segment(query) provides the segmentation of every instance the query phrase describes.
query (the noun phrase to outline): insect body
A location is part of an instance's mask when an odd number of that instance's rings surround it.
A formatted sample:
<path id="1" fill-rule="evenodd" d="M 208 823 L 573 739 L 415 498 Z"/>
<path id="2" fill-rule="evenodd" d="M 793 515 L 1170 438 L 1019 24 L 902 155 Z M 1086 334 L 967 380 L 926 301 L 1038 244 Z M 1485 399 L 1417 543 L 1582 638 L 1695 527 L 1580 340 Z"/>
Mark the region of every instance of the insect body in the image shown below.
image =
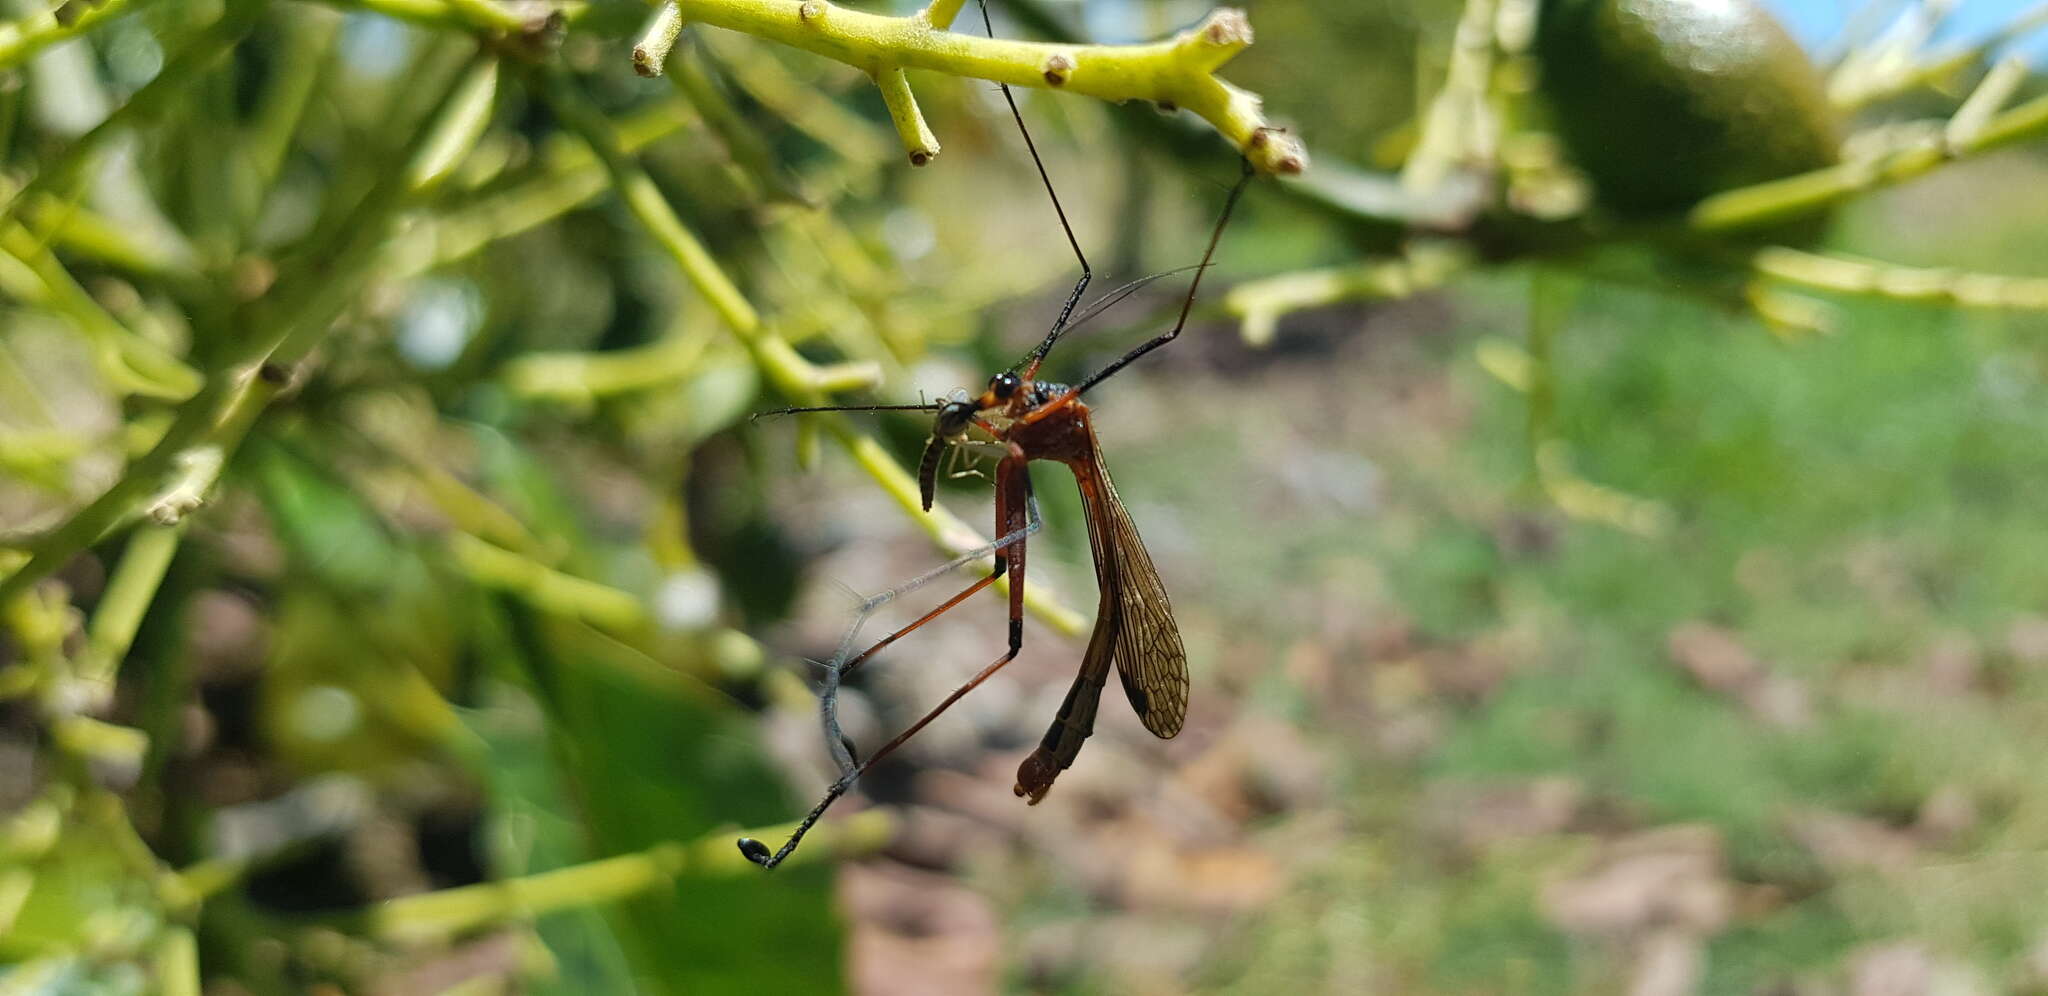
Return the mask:
<path id="1" fill-rule="evenodd" d="M 941 462 L 947 450 L 981 433 L 1004 449 L 994 474 L 996 542 L 886 594 L 890 598 L 984 554 L 994 553 L 994 570 L 919 618 L 856 655 L 831 661 L 821 705 L 827 740 L 840 760 L 842 775 L 784 845 L 772 854 L 757 840 L 742 837 L 738 846 L 749 859 L 771 869 L 793 851 L 811 825 L 872 765 L 907 741 L 946 709 L 1016 657 L 1022 647 L 1027 539 L 1038 527 L 1027 464 L 1037 459 L 1064 463 L 1074 475 L 1085 511 L 1100 597 L 1096 624 L 1074 683 L 1039 747 L 1020 765 L 1014 791 L 1034 804 L 1043 799 L 1062 770 L 1071 765 L 1091 731 L 1112 664 L 1145 728 L 1164 739 L 1179 734 L 1190 696 L 1186 656 L 1163 584 L 1108 473 L 1083 393 L 1146 353 L 1175 339 L 1185 326 L 1203 275 L 1238 199 L 1252 175 L 1248 164 L 1230 193 L 1172 328 L 1146 341 L 1074 386 L 1035 380 L 1039 365 L 1061 336 L 1155 278 L 1148 277 L 1116 289 L 1077 314 L 1072 307 L 1087 283 L 1086 269 L 1052 331 L 1015 369 L 997 374 L 979 396 L 957 391 L 937 404 L 797 407 L 764 414 L 789 414 L 816 411 L 924 410 L 934 412 L 934 430 L 919 465 L 923 508 L 931 509 Z M 856 761 L 837 725 L 836 696 L 839 680 L 878 652 L 1006 575 L 1010 577 L 1007 650 L 917 721 L 864 760 Z"/>
<path id="2" fill-rule="evenodd" d="M 1020 766 L 1014 792 L 1035 804 L 1043 798 L 1060 772 L 1070 766 L 1092 731 L 1100 696 L 1114 662 L 1128 698 L 1147 729 L 1163 739 L 1176 736 L 1184 723 L 1189 691 L 1186 655 L 1163 584 L 1108 473 L 1087 405 L 1079 400 L 1075 387 L 1028 380 L 1007 371 L 994 377 L 980 398 L 950 401 L 940 410 L 920 481 L 925 507 L 930 508 L 935 484 L 936 454 L 972 424 L 1008 448 L 996 470 L 997 536 L 1023 527 L 1030 485 L 1026 466 L 1031 459 L 1063 462 L 1075 476 L 1087 520 L 1100 597 L 1095 628 L 1074 683 L 1040 745 Z M 1019 541 L 998 562 L 1012 574 L 1012 646 L 1021 644 L 1024 543 Z"/>
<path id="3" fill-rule="evenodd" d="M 1061 462 L 1071 470 L 1080 489 L 1100 595 L 1097 621 L 1073 685 L 1040 744 L 1019 766 L 1014 792 L 1034 804 L 1042 800 L 1091 734 L 1108 673 L 1114 664 L 1127 696 L 1149 732 L 1170 739 L 1181 730 L 1190 696 L 1186 656 L 1163 585 L 1106 470 L 1084 393 L 1143 355 L 1175 339 L 1185 327 L 1203 276 L 1253 169 L 1248 161 L 1226 200 L 1172 328 L 1151 338 L 1073 386 L 1037 381 L 1036 375 L 1046 355 L 1063 336 L 1162 274 L 1128 283 L 1075 312 L 1092 274 L 1007 87 L 1002 89 L 1082 271 L 1046 337 L 1018 365 L 994 376 L 979 396 L 960 390 L 935 404 L 847 405 L 787 408 L 766 414 L 836 411 L 924 410 L 934 413 L 933 434 L 920 462 L 920 490 L 925 511 L 932 507 L 941 461 L 950 448 L 981 434 L 1004 450 L 994 475 L 996 542 L 869 601 L 861 619 L 878 603 L 922 585 L 951 568 L 994 554 L 994 570 L 912 622 L 849 658 L 858 622 L 827 669 L 820 707 L 827 741 L 842 773 L 781 848 L 772 853 L 760 841 L 742 837 L 737 844 L 747 859 L 771 869 L 788 856 L 830 805 L 850 789 L 859 776 L 1016 657 L 1022 648 L 1027 539 L 1039 527 L 1027 467 L 1034 459 Z M 1010 581 L 1006 651 L 866 759 L 857 759 L 837 723 L 837 691 L 842 678 L 879 651 L 1007 575 Z"/>

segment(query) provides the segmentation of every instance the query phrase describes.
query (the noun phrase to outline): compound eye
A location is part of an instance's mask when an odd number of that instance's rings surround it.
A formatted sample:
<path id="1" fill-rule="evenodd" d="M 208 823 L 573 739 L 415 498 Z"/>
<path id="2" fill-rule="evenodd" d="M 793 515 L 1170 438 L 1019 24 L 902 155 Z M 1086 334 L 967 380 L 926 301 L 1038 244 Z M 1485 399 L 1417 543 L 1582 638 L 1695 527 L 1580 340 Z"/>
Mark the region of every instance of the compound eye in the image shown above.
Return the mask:
<path id="1" fill-rule="evenodd" d="M 1020 379 L 1015 373 L 1006 372 L 994 376 L 990 383 L 990 390 L 999 399 L 1008 399 L 1017 389 L 1021 383 Z"/>

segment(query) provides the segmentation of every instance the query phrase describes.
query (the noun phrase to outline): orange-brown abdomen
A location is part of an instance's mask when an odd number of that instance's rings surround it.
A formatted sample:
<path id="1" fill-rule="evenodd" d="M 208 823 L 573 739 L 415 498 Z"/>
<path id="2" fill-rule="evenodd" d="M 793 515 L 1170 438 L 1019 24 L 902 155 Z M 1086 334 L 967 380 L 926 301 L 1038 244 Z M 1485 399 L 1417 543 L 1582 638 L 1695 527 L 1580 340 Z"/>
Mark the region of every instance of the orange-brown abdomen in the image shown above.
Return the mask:
<path id="1" fill-rule="evenodd" d="M 1019 766 L 1014 793 L 1020 797 L 1026 797 L 1028 804 L 1035 805 L 1045 797 L 1061 769 L 1056 762 L 1044 756 L 1044 749 L 1040 748 L 1027 757 Z"/>

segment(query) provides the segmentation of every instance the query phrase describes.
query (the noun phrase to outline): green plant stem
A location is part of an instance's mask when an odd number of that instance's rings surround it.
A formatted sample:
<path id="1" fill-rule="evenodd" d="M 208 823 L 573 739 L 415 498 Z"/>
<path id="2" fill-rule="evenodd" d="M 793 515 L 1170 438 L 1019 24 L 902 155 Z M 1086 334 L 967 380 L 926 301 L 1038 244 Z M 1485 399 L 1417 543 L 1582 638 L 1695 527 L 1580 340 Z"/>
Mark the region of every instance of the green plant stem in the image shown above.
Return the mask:
<path id="1" fill-rule="evenodd" d="M 1661 228 L 1608 238 L 1617 242 L 1629 237 L 1688 239 L 1698 249 L 1701 235 L 1715 237 L 1783 222 L 1823 210 L 1862 193 L 1917 178 L 1957 160 L 2048 136 L 2048 94 L 1998 113 L 1990 113 L 2007 84 L 1995 75 L 1945 128 L 1920 129 L 1888 147 L 1832 167 L 1717 194 L 1698 203 L 1674 231 Z M 1733 265 L 1749 266 L 1776 280 L 1847 293 L 1871 293 L 1914 300 L 1944 300 L 1973 306 L 2037 309 L 2039 291 L 2029 279 L 1899 267 L 1814 256 L 1790 250 L 1769 250 L 1753 259 L 1735 255 Z M 1245 319 L 1245 336 L 1255 342 L 1269 335 L 1277 318 L 1291 311 L 1345 300 L 1370 299 L 1414 288 L 1407 276 L 1408 260 L 1375 259 L 1351 265 L 1274 277 L 1239 285 L 1224 299 L 1227 309 Z M 1530 242 L 1510 255 L 1536 257 L 1571 249 L 1571 238 L 1584 238 L 1585 232 L 1572 232 L 1562 241 Z"/>
<path id="2" fill-rule="evenodd" d="M 934 27 L 941 30 L 948 30 L 965 4 L 965 0 L 931 0 L 924 12 L 925 20 Z"/>
<path id="3" fill-rule="evenodd" d="M 682 381 L 699 367 L 710 338 L 702 333 L 712 326 L 700 325 L 641 347 L 590 352 L 574 351 L 525 353 L 506 364 L 502 379 L 514 394 L 526 398 L 543 398 L 580 405 L 602 398 Z"/>
<path id="4" fill-rule="evenodd" d="M 719 832 L 691 842 L 668 842 L 643 851 L 502 881 L 454 888 L 387 901 L 369 909 L 329 921 L 381 940 L 418 944 L 440 941 L 495 924 L 526 921 L 553 912 L 611 903 L 670 885 L 680 876 L 733 876 L 762 874 L 733 847 L 734 832 Z M 896 819 L 886 811 L 871 810 L 817 828 L 793 862 L 811 863 L 870 852 L 886 844 L 896 831 Z M 793 826 L 746 831 L 747 835 L 770 839 L 789 832 Z"/>
<path id="5" fill-rule="evenodd" d="M 584 138 L 605 165 L 614 186 L 627 207 L 655 242 L 669 254 L 690 284 L 736 336 L 775 387 L 788 396 L 818 402 L 822 397 L 819 370 L 762 322 L 761 317 L 676 213 L 644 170 L 624 151 L 612 126 L 563 73 L 550 72 L 542 85 L 542 93 L 565 124 Z"/>
<path id="6" fill-rule="evenodd" d="M 763 139 L 732 104 L 713 78 L 709 64 L 712 55 L 701 45 L 693 55 L 668 64 L 666 74 L 675 90 L 693 107 L 703 120 L 720 138 L 733 162 L 749 175 L 771 200 L 793 203 L 809 203 L 809 198 L 790 181 Z"/>
<path id="7" fill-rule="evenodd" d="M 175 901 L 166 903 L 175 910 L 194 909 L 216 894 L 241 882 L 252 867 L 259 862 L 246 859 L 208 859 L 188 866 L 173 873 L 167 883 Z"/>
<path id="8" fill-rule="evenodd" d="M 650 178 L 625 150 L 615 129 L 599 110 L 584 97 L 565 73 L 547 70 L 538 89 L 564 124 L 580 135 L 600 159 L 627 208 L 674 261 L 697 292 L 748 347 L 778 358 L 778 362 L 764 364 L 764 370 L 779 383 L 797 392 L 807 392 L 812 374 L 809 362 L 791 353 L 785 355 L 768 341 L 776 338 L 764 329 L 758 314 L 673 210 Z"/>
<path id="9" fill-rule="evenodd" d="M 537 22 L 513 13 L 501 6 L 481 0 L 325 0 L 337 6 L 364 10 L 423 27 L 494 36 L 519 35 L 533 31 L 540 26 Z M 551 11 L 566 23 L 574 23 L 588 10 L 588 3 L 565 2 L 554 6 Z"/>
<path id="10" fill-rule="evenodd" d="M 912 165 L 924 166 L 940 153 L 939 142 L 921 112 L 903 69 L 898 66 L 877 70 L 872 77 L 880 92 L 884 103 Z"/>
<path id="11" fill-rule="evenodd" d="M 20 206 L 69 178 L 110 138 L 149 122 L 188 96 L 197 78 L 245 36 L 254 25 L 262 6 L 254 0 L 230 0 L 219 19 L 194 37 L 163 65 L 159 73 L 105 118 L 40 169 L 35 176 L 0 207 L 0 221 L 9 220 Z M 8 64 L 0 53 L 0 69 Z"/>
<path id="12" fill-rule="evenodd" d="M 1784 247 L 1771 247 L 1756 252 L 1750 264 L 1762 276 L 1807 289 L 1880 297 L 1892 300 L 2018 310 L 2048 310 L 2048 278 L 2007 276 L 1936 268 L 1907 267 L 1808 252 Z"/>
<path id="13" fill-rule="evenodd" d="M 182 528 L 176 525 L 143 527 L 131 538 L 92 617 L 89 629 L 89 653 L 77 676 L 86 684 L 110 691 L 119 666 L 131 646 L 147 608 L 152 601 L 179 544 Z"/>
<path id="14" fill-rule="evenodd" d="M 2029 72 L 2026 60 L 2012 55 L 1993 66 L 1949 119 L 1943 138 L 1951 147 L 1962 146 L 1979 134 L 2000 109 L 2004 107 L 2027 79 Z"/>
<path id="15" fill-rule="evenodd" d="M 58 21 L 55 4 L 20 19 L 0 25 L 0 71 L 15 68 L 37 52 L 53 44 L 82 35 L 104 22 L 127 12 L 133 0 L 102 0 L 98 3 L 73 2 L 67 5 L 76 14 L 68 24 Z"/>
<path id="16" fill-rule="evenodd" d="M 121 392 L 147 397 L 180 400 L 199 391 L 201 376 L 160 346 L 134 333 L 105 310 L 69 273 L 42 242 L 21 225 L 0 218 L 0 251 L 20 261 L 43 284 L 43 302 L 54 312 L 64 316 L 93 348 L 99 370 Z"/>
<path id="17" fill-rule="evenodd" d="M 202 990 L 198 952 L 195 936 L 189 928 L 175 926 L 166 928 L 158 939 L 154 954 L 154 978 L 161 996 L 201 996 Z"/>
<path id="18" fill-rule="evenodd" d="M 46 717 L 53 742 L 66 753 L 77 759 L 108 766 L 118 770 L 138 770 L 148 751 L 148 737 L 143 731 L 102 721 L 78 714 L 60 714 Z"/>
<path id="19" fill-rule="evenodd" d="M 32 597 L 0 602 L 0 620 L 13 635 L 12 671 L 2 673 L 10 675 L 5 688 L 10 694 L 39 692 L 59 686 L 69 676 L 69 664 L 63 645 L 72 628 L 72 617 L 57 591 L 36 592 Z"/>
<path id="20" fill-rule="evenodd" d="M 754 99 L 801 132 L 829 148 L 851 163 L 870 165 L 882 163 L 892 158 L 890 146 L 878 128 L 817 87 L 800 80 L 781 62 L 726 43 L 723 39 L 704 37 L 700 43 L 721 55 L 736 82 Z"/>
<path id="21" fill-rule="evenodd" d="M 1453 244 L 1421 244 L 1396 259 L 1371 259 L 1355 264 L 1290 273 L 1239 284 L 1224 295 L 1223 308 L 1242 320 L 1241 334 L 1247 343 L 1261 347 L 1273 341 L 1279 319 L 1295 311 L 1343 301 L 1400 298 L 1431 289 L 1474 263 L 1472 254 Z"/>
<path id="22" fill-rule="evenodd" d="M 1560 331 L 1566 323 L 1580 287 L 1566 275 L 1549 267 L 1537 266 L 1530 275 L 1527 311 L 1527 368 L 1524 429 L 1530 477 L 1537 484 L 1542 482 L 1543 465 L 1539 458 L 1547 444 L 1560 439 L 1557 414 L 1557 382 L 1554 347 Z"/>
<path id="23" fill-rule="evenodd" d="M 571 140 L 549 145 L 538 176 L 462 209 L 419 224 L 388 253 L 396 260 L 384 275 L 396 281 L 465 259 L 489 245 L 544 224 L 592 200 L 611 187 L 610 177 L 586 144 Z M 631 117 L 616 125 L 621 149 L 630 154 L 681 129 L 689 120 L 685 112 L 671 103 Z"/>
<path id="24" fill-rule="evenodd" d="M 670 54 L 684 24 L 680 13 L 673 3 L 661 2 L 632 51 L 632 60 L 635 71 L 642 76 L 655 77 L 664 75 Z"/>
<path id="25" fill-rule="evenodd" d="M 448 7 L 471 23 L 493 31 L 508 33 L 525 31 L 530 23 L 529 19 L 512 12 L 490 0 L 444 0 Z"/>
<path id="26" fill-rule="evenodd" d="M 1985 58 L 1987 54 L 2015 39 L 2048 24 L 2048 3 L 2040 3 L 2010 19 L 1993 32 L 1965 46 L 1940 56 L 1890 69 L 1895 63 L 1888 59 L 1882 60 L 1881 68 L 1873 72 L 1864 64 L 1852 69 L 1846 65 L 1829 83 L 1829 99 L 1842 111 L 1854 111 L 1918 88 L 1950 79 Z"/>
<path id="27" fill-rule="evenodd" d="M 822 404 L 827 386 L 848 388 L 864 386 L 833 377 L 802 357 L 779 335 L 765 326 L 756 311 L 680 219 L 642 168 L 623 152 L 609 123 L 560 71 L 548 71 L 538 82 L 546 100 L 566 126 L 584 137 L 605 164 L 624 203 L 653 240 L 670 254 L 689 282 L 730 327 L 764 375 L 779 392 L 801 404 Z M 819 415 L 842 446 L 946 549 L 957 551 L 986 545 L 974 530 L 940 507 L 923 514 L 916 483 L 904 469 L 871 439 L 852 430 L 841 417 Z M 1082 625 L 1074 611 L 1064 608 L 1040 586 L 1027 590 L 1027 605 L 1062 632 L 1079 633 Z"/>
<path id="28" fill-rule="evenodd" d="M 1251 32 L 1241 12 L 1220 9 L 1195 28 L 1167 41 L 1125 46 L 1051 44 L 990 38 L 941 30 L 925 9 L 903 18 L 876 15 L 818 0 L 676 0 L 683 17 L 803 49 L 859 68 L 880 82 L 904 69 L 920 69 L 1026 87 L 1059 89 L 1114 102 L 1142 100 L 1184 108 L 1210 122 L 1263 172 L 1297 173 L 1306 165 L 1305 153 L 1293 138 L 1269 131 L 1256 97 L 1218 79 L 1213 73 L 1251 42 Z M 900 128 L 908 151 L 917 152 L 919 132 Z M 959 9 L 949 1 L 938 12 Z"/>
<path id="29" fill-rule="evenodd" d="M 629 593 L 603 584 L 560 572 L 540 562 L 461 532 L 454 532 L 448 536 L 448 548 L 452 558 L 469 579 L 483 587 L 510 591 L 544 611 L 577 618 L 601 627 L 618 630 L 630 630 L 644 626 L 649 619 L 641 600 Z"/>
<path id="30" fill-rule="evenodd" d="M 1455 32 L 1446 79 L 1424 113 L 1415 150 L 1403 167 L 1401 177 L 1404 189 L 1415 193 L 1436 188 L 1454 167 L 1468 163 L 1492 161 L 1499 132 L 1489 102 L 1496 52 L 1494 29 L 1496 6 L 1495 0 L 1466 0 Z"/>
<path id="31" fill-rule="evenodd" d="M 275 302 L 253 326 L 253 332 L 226 355 L 198 393 L 184 403 L 164 435 L 106 491 L 53 530 L 29 544 L 30 559 L 0 583 L 0 607 L 7 604 L 81 550 L 144 511 L 152 495 L 189 450 L 211 448 L 223 466 L 259 413 L 277 393 L 286 369 L 304 357 L 373 270 L 398 211 L 411 198 L 422 194 L 451 171 L 486 123 L 497 91 L 497 62 L 479 55 L 411 143 L 406 167 L 388 173 L 354 211 L 352 224 L 337 251 L 324 254 L 324 266 L 308 271 L 305 280 L 274 291 Z"/>
<path id="32" fill-rule="evenodd" d="M 1896 148 L 1827 168 L 1718 194 L 1701 201 L 1690 213 L 1685 224 L 1690 231 L 1716 234 L 1768 225 L 1812 213 L 1859 194 L 1922 176 L 1955 160 L 2048 135 L 2048 95 L 2040 96 L 1987 119 L 1979 129 L 1960 143 L 1951 143 L 1944 134 L 1925 135 Z"/>
<path id="33" fill-rule="evenodd" d="M 23 805 L 0 822 L 0 863 L 15 864 L 30 862 L 46 853 L 61 840 L 65 817 L 65 805 L 60 801 L 68 795 L 68 790 L 60 788 L 53 793 L 44 793 Z"/>
<path id="34" fill-rule="evenodd" d="M 442 466 L 434 432 L 421 428 L 437 418 L 430 410 L 408 410 L 405 401 L 377 401 L 352 408 L 347 418 L 382 451 L 398 460 L 414 479 L 420 490 L 454 528 L 494 547 L 539 558 L 555 552 L 535 536 L 518 517 Z"/>
<path id="35" fill-rule="evenodd" d="M 274 71 L 268 80 L 243 143 L 247 161 L 259 190 L 249 201 L 260 208 L 274 186 L 323 72 L 331 63 L 329 55 L 340 32 L 343 17 L 334 11 L 301 5 L 279 8 L 284 20 L 284 38 Z"/>
<path id="36" fill-rule="evenodd" d="M 161 239 L 157 230 L 143 231 L 122 224 L 83 205 L 44 195 L 35 203 L 22 207 L 23 222 L 38 242 L 45 242 L 86 258 L 123 271 L 132 276 L 188 293 L 205 292 L 194 248 L 166 228 Z"/>

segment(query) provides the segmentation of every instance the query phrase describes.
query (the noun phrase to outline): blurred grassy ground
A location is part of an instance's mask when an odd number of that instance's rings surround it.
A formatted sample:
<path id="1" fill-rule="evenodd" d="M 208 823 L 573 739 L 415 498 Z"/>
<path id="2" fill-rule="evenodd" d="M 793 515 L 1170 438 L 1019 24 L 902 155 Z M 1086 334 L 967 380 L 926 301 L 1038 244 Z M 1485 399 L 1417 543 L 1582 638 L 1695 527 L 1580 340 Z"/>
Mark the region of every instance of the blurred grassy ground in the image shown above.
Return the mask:
<path id="1" fill-rule="evenodd" d="M 970 720 L 999 751 L 974 784 L 929 774 L 908 797 L 994 825 L 1022 844 L 916 843 L 908 860 L 966 864 L 1007 930 L 986 939 L 1012 986 L 1080 991 L 1612 992 L 1633 977 L 1655 992 L 1880 992 L 1879 979 L 1933 979 L 1972 993 L 2048 986 L 2048 925 L 2037 904 L 2048 839 L 2035 754 L 2048 649 L 2048 530 L 2037 501 L 2048 466 L 2041 318 L 1845 302 L 1840 334 L 1787 346 L 1747 319 L 1655 290 L 1583 287 L 1560 345 L 1562 427 L 1588 477 L 1667 503 L 1676 528 L 1652 540 L 1568 520 L 1530 492 L 1520 397 L 1481 373 L 1472 352 L 1481 337 L 1521 335 L 1529 273 L 1477 277 L 1425 302 L 1307 317 L 1284 329 L 1275 352 L 1247 352 L 1215 326 L 1106 388 L 1095 404 L 1111 463 L 1171 587 L 1198 676 L 1189 733 L 1167 747 L 1147 742 L 1121 705 L 1107 708 L 1103 738 L 1039 811 L 1004 814 L 1006 773 L 1064 688 L 1075 650 L 1034 632 L 1013 690 L 996 686 Z M 2044 204 L 1981 201 L 1979 190 L 2027 190 L 2045 178 L 2040 161 L 2015 155 L 1857 206 L 1833 238 L 1843 248 L 1900 261 L 2006 267 L 2041 257 Z M 922 673 L 887 687 L 900 719 L 993 652 L 994 604 L 895 661 Z M 820 571 L 864 588 L 921 560 L 875 569 L 864 561 L 897 556 L 855 498 L 841 528 L 859 552 Z M 1065 579 L 1083 586 L 1085 552 L 1062 473 L 1039 477 Z M 858 483 L 792 479 L 803 520 L 825 521 Z M 959 742 L 938 730 L 925 762 L 960 767 Z M 1231 262 L 1257 258 L 1256 235 L 1238 231 Z"/>

